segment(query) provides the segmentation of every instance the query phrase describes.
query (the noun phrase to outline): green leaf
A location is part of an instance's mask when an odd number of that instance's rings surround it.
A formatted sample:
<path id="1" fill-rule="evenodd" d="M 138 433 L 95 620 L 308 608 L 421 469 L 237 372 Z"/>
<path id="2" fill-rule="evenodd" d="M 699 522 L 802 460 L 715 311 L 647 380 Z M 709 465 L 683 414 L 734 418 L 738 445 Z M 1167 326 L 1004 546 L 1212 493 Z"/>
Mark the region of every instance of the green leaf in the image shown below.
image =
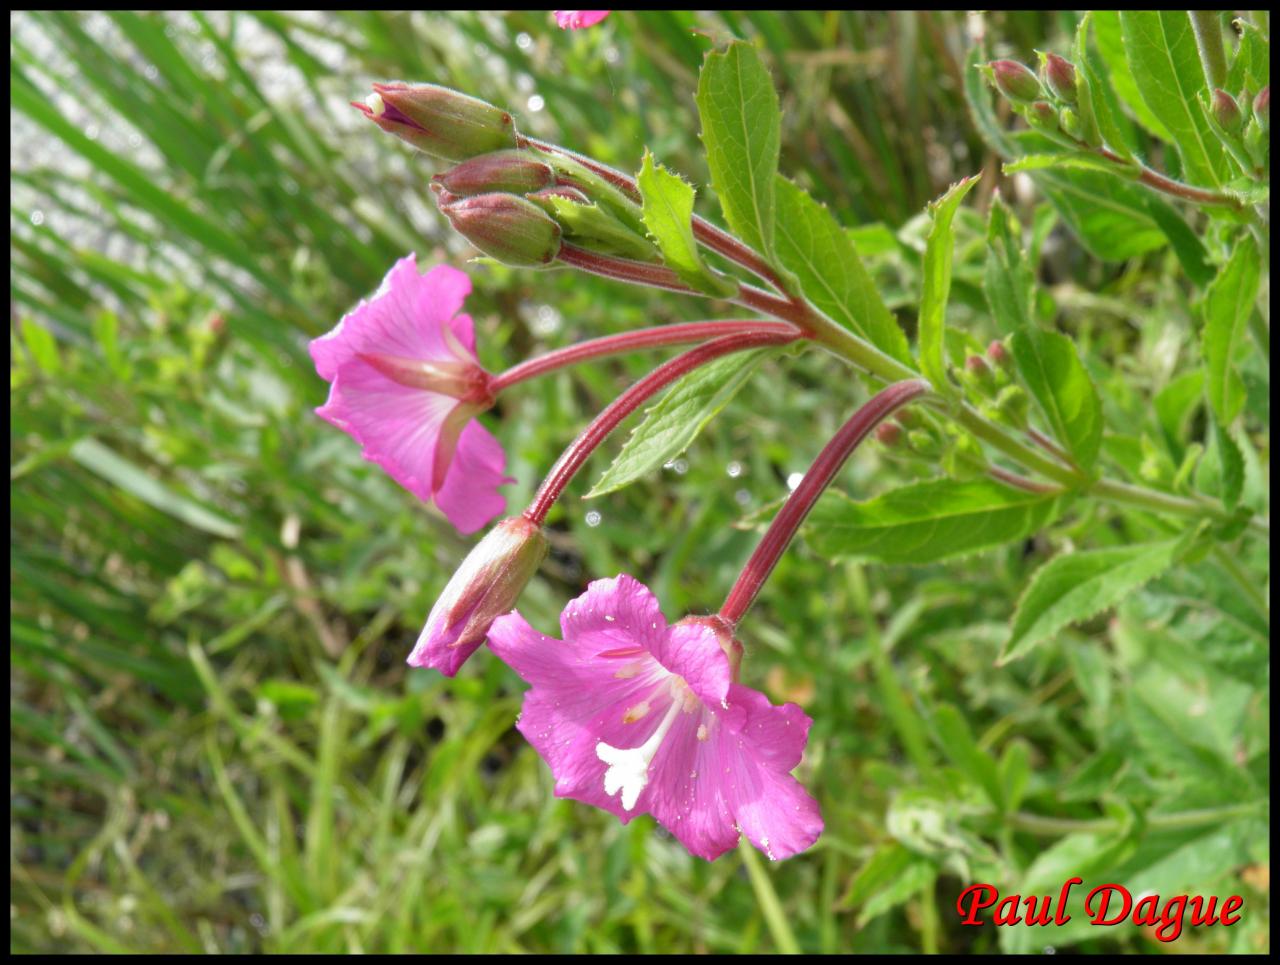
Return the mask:
<path id="1" fill-rule="evenodd" d="M 1118 10 L 1093 10 L 1091 14 L 1096 45 L 1102 60 L 1106 66 L 1112 88 L 1121 102 L 1127 107 L 1136 121 L 1152 135 L 1161 141 L 1168 142 L 1172 140 L 1168 132 L 1143 99 L 1126 58 Z"/>
<path id="2" fill-rule="evenodd" d="M 709 53 L 701 70 L 696 97 L 711 180 L 730 228 L 750 245 L 772 258 L 774 247 L 774 192 L 780 145 L 780 112 L 773 82 L 755 46 L 735 41 L 723 52 Z"/>
<path id="3" fill-rule="evenodd" d="M 1196 472 L 1196 486 L 1203 491 L 1210 492 L 1220 497 L 1228 512 L 1233 511 L 1239 503 L 1244 483 L 1244 460 L 1239 446 L 1219 420 L 1211 413 L 1210 444 Z"/>
<path id="4" fill-rule="evenodd" d="M 729 280 L 712 275 L 700 256 L 692 228 L 692 220 L 695 192 L 692 186 L 654 161 L 652 154 L 646 151 L 637 180 L 642 199 L 642 217 L 650 236 L 658 246 L 666 265 L 674 271 L 686 285 L 714 296 L 729 297 L 738 287 Z"/>
<path id="5" fill-rule="evenodd" d="M 1058 555 L 1036 571 L 1019 601 L 1014 617 L 1010 636 L 997 663 L 1004 664 L 1023 656 L 1069 624 L 1079 622 L 1119 602 L 1132 592 L 1171 566 L 1186 548 L 1188 541 L 1184 538 L 1163 542 Z"/>
<path id="6" fill-rule="evenodd" d="M 644 421 L 632 432 L 620 453 L 585 498 L 593 498 L 620 489 L 663 465 L 683 452 L 712 418 L 720 412 L 774 349 L 758 349 L 720 358 L 685 376 L 672 387 L 655 406 L 648 409 Z"/>
<path id="7" fill-rule="evenodd" d="M 242 530 L 238 525 L 207 509 L 187 497 L 175 492 L 142 469 L 93 438 L 85 438 L 76 443 L 70 451 L 70 456 L 78 463 L 109 482 L 155 508 L 196 529 L 225 538 L 237 538 Z"/>
<path id="8" fill-rule="evenodd" d="M 927 563 L 989 549 L 1031 535 L 1056 517 L 1064 504 L 1062 494 L 1026 492 L 986 479 L 964 481 L 937 479 L 902 487 L 860 503 L 832 490 L 820 499 L 809 518 L 805 537 L 821 555 L 848 556 L 890 563 Z"/>
<path id="9" fill-rule="evenodd" d="M 881 847 L 859 871 L 849 886 L 849 891 L 839 904 L 841 908 L 863 906 L 855 924 L 860 928 L 876 918 L 920 894 L 921 889 L 937 876 L 937 868 L 933 863 L 895 841 Z"/>
<path id="10" fill-rule="evenodd" d="M 567 239 L 605 253 L 646 261 L 658 260 L 658 252 L 650 242 L 596 203 L 582 204 L 569 198 L 551 195 L 546 199 L 554 210 L 554 216 L 564 231 Z"/>
<path id="11" fill-rule="evenodd" d="M 1031 268 L 1027 263 L 1021 246 L 1020 229 L 1009 208 L 997 194 L 992 201 L 987 230 L 988 255 L 984 275 L 985 293 L 999 332 L 1004 335 L 1018 331 L 1031 325 L 1034 280 Z"/>
<path id="12" fill-rule="evenodd" d="M 953 705 L 942 703 L 934 711 L 933 724 L 940 743 L 947 756 L 964 774 L 978 785 L 997 809 L 1003 809 L 1003 795 L 995 760 L 976 743 L 966 720 Z"/>
<path id="13" fill-rule="evenodd" d="M 1120 19 L 1123 44 L 1131 71 L 1143 99 L 1171 135 L 1181 157 L 1188 180 L 1192 183 L 1219 187 L 1225 172 L 1224 150 L 1211 129 L 1200 105 L 1198 96 L 1205 86 L 1205 79 L 1189 15 L 1186 11 L 1121 11 Z"/>
<path id="14" fill-rule="evenodd" d="M 779 175 L 776 180 L 777 224 L 776 248 L 779 261 L 796 276 L 804 293 L 821 310 L 900 362 L 914 367 L 907 340 L 893 315 L 885 305 L 865 268 L 851 238 L 825 206 L 818 203 L 799 187 Z"/>
<path id="15" fill-rule="evenodd" d="M 1105 143 L 1127 160 L 1131 157 L 1130 139 L 1120 127 L 1108 96 L 1111 92 L 1099 65 L 1091 55 L 1087 42 L 1091 23 L 1091 13 L 1086 13 L 1078 25 L 1074 45 L 1074 53 L 1078 84 L 1078 108 L 1087 125 L 1092 120 Z"/>
<path id="16" fill-rule="evenodd" d="M 23 342 L 38 367 L 48 375 L 57 375 L 61 370 L 61 363 L 56 338 L 48 329 L 30 318 L 23 318 L 21 324 Z"/>
<path id="17" fill-rule="evenodd" d="M 1136 169 L 1118 163 L 1100 155 L 1081 151 L 1064 151 L 1059 153 L 1039 154 L 1028 154 L 1002 165 L 1003 172 L 1007 175 L 1025 172 L 1040 171 L 1053 168 L 1101 171 L 1113 176 L 1136 178 L 1138 173 Z"/>
<path id="18" fill-rule="evenodd" d="M 958 181 L 937 201 L 930 205 L 932 220 L 927 237 L 923 266 L 923 278 L 918 327 L 921 369 L 939 392 L 955 392 L 946 375 L 944 344 L 945 311 L 950 289 L 954 240 L 951 222 L 962 199 L 977 182 L 980 174 Z"/>
<path id="19" fill-rule="evenodd" d="M 1013 336 L 1011 347 L 1014 360 L 1028 390 L 1037 403 L 1056 439 L 1067 448 L 1081 469 L 1087 472 L 1096 460 L 1102 437 L 1102 411 L 1097 390 L 1077 354 L 1074 343 L 1065 334 L 1044 331 L 1028 324 Z"/>
<path id="20" fill-rule="evenodd" d="M 1235 26 L 1241 31 L 1236 54 L 1229 69 L 1226 90 L 1234 94 L 1247 90 L 1252 94 L 1269 84 L 1269 70 L 1270 62 L 1269 41 L 1264 33 L 1255 25 L 1241 18 L 1234 21 Z"/>
<path id="21" fill-rule="evenodd" d="M 1206 361 L 1208 402 L 1223 425 L 1229 425 L 1239 413 L 1245 399 L 1245 391 L 1243 381 L 1234 364 L 1236 350 L 1254 305 L 1260 283 L 1261 269 L 1259 251 L 1251 235 L 1246 235 L 1235 244 L 1233 253 L 1207 290 L 1203 303 L 1204 325 L 1202 336 L 1202 350 Z"/>

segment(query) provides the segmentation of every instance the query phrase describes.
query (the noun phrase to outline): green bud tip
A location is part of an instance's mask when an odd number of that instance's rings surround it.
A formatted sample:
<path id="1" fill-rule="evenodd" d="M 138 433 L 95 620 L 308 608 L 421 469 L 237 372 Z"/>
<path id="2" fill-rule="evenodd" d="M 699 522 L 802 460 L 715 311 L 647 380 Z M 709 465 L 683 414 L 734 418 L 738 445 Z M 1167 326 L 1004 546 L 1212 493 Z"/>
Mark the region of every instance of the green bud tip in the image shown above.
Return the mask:
<path id="1" fill-rule="evenodd" d="M 1045 85 L 1057 99 L 1068 104 L 1074 104 L 1077 99 L 1077 69 L 1071 62 L 1056 54 L 1050 53 L 1041 53 L 1041 75 Z"/>
<path id="2" fill-rule="evenodd" d="M 1008 98 L 1021 102 L 1032 102 L 1043 96 L 1041 85 L 1033 72 L 1023 64 L 1009 60 L 996 60 L 987 65 L 994 83 L 998 90 Z"/>
<path id="3" fill-rule="evenodd" d="M 1072 137 L 1078 140 L 1082 139 L 1083 135 L 1083 125 L 1076 111 L 1068 107 L 1065 107 L 1060 111 L 1058 119 L 1062 130 Z"/>
<path id="4" fill-rule="evenodd" d="M 437 202 L 440 209 L 449 219 L 453 227 L 481 251 L 503 263 L 518 267 L 542 267 L 551 263 L 559 253 L 561 241 L 561 227 L 541 207 L 513 194 L 491 193 L 464 198 L 447 203 Z"/>
<path id="5" fill-rule="evenodd" d="M 1214 89 L 1212 96 L 1211 108 L 1214 117 L 1219 126 L 1229 134 L 1238 134 L 1242 131 L 1244 120 L 1243 115 L 1235 98 L 1222 89 Z"/>
<path id="6" fill-rule="evenodd" d="M 1253 113 L 1257 122 L 1264 132 L 1269 131 L 1269 114 L 1270 90 L 1269 84 L 1259 91 L 1253 102 Z"/>
<path id="7" fill-rule="evenodd" d="M 551 167 L 530 151 L 504 150 L 474 157 L 433 178 L 432 182 L 455 195 L 464 196 L 496 192 L 523 194 L 540 190 L 554 184 L 555 174 Z"/>
<path id="8" fill-rule="evenodd" d="M 351 102 L 353 106 L 384 130 L 394 134 L 425 153 L 446 160 L 456 162 L 491 152 L 516 147 L 516 130 L 510 114 L 486 102 L 438 85 L 411 85 L 403 83 L 373 84 L 374 92 L 363 102 Z"/>

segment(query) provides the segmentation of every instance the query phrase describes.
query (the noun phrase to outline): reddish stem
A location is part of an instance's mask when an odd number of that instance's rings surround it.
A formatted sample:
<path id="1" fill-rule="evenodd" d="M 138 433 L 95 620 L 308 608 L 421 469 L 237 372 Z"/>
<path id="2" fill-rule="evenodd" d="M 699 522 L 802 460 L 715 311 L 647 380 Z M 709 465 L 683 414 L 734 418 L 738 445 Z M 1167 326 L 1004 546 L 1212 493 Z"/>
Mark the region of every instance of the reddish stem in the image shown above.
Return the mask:
<path id="1" fill-rule="evenodd" d="M 726 336 L 762 332 L 797 338 L 802 334 L 790 324 L 755 320 L 716 320 L 673 324 L 610 335 L 561 348 L 527 360 L 491 377 L 489 390 L 496 394 L 518 383 L 592 359 L 642 349 L 698 342 Z"/>
<path id="2" fill-rule="evenodd" d="M 694 236 L 701 242 L 724 257 L 759 276 L 780 291 L 785 291 L 785 287 L 777 274 L 761 255 L 739 240 L 701 217 L 694 215 L 692 221 Z M 524 138 L 524 143 L 539 150 L 561 154 L 579 163 L 620 190 L 636 203 L 642 203 L 642 196 L 634 179 L 627 175 L 595 160 L 562 147 L 530 138 Z"/>
<path id="3" fill-rule="evenodd" d="M 1029 427 L 1027 431 L 1028 438 L 1037 445 L 1071 467 L 1078 471 L 1078 467 L 1071 456 L 1045 435 L 1037 430 Z"/>
<path id="4" fill-rule="evenodd" d="M 930 391 L 929 382 L 913 379 L 895 383 L 882 390 L 856 411 L 827 444 L 777 514 L 736 581 L 720 611 L 720 616 L 735 626 L 747 611 L 808 513 L 852 452 L 882 421 L 898 409 Z"/>
<path id="5" fill-rule="evenodd" d="M 1243 207 L 1242 202 L 1228 195 L 1210 190 L 1197 188 L 1174 180 L 1144 165 L 1139 164 L 1138 181 L 1158 191 L 1204 205 L 1232 207 L 1238 209 Z M 1129 162 L 1106 147 L 1100 147 L 1095 150 L 1104 158 L 1127 166 Z"/>
<path id="6" fill-rule="evenodd" d="M 703 294 L 683 284 L 674 271 L 659 265 L 593 252 L 562 241 L 558 255 L 559 260 L 571 266 L 590 273 L 617 280 L 679 292 L 698 295 Z"/>
<path id="7" fill-rule="evenodd" d="M 1059 487 L 1040 483 L 1004 469 L 992 466 L 989 470 L 989 475 L 998 480 L 1010 486 L 1034 493 L 1048 493 L 1060 491 Z"/>
<path id="8" fill-rule="evenodd" d="M 525 517 L 540 527 L 552 505 L 594 451 L 612 431 L 644 402 L 664 387 L 689 372 L 721 356 L 744 350 L 788 343 L 798 337 L 794 330 L 781 331 L 764 331 L 730 335 L 715 339 L 688 351 L 665 363 L 632 385 L 598 414 L 565 451 L 550 472 L 524 513 Z"/>

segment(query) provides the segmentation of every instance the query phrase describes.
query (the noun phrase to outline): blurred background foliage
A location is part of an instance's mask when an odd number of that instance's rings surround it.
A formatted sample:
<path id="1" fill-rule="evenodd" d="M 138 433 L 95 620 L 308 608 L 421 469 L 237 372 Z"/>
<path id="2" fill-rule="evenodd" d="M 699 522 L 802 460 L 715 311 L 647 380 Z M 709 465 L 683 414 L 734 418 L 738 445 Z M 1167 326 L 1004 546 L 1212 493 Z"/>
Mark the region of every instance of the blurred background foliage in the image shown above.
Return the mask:
<path id="1" fill-rule="evenodd" d="M 453 682 L 402 661 L 467 543 L 311 413 L 326 395 L 305 350 L 406 251 L 462 265 L 471 252 L 447 232 L 423 188 L 435 168 L 346 107 L 378 79 L 432 80 L 511 108 L 523 130 L 634 170 L 646 145 L 664 163 L 705 185 L 692 93 L 703 54 L 725 36 L 759 38 L 772 64 L 784 114 L 782 166 L 849 224 L 909 332 L 915 313 L 923 206 L 960 176 L 986 170 L 978 200 L 960 216 L 952 325 L 984 338 L 982 210 L 997 184 L 1035 231 L 1043 309 L 1085 345 L 1113 425 L 1136 427 L 1109 448 L 1149 478 L 1173 475 L 1205 415 L 1175 391 L 1191 335 L 1190 290 L 1167 249 L 1110 265 L 1089 258 L 1026 182 L 1006 182 L 970 120 L 961 85 L 973 32 L 1024 61 L 1035 47 L 1066 50 L 1077 18 L 1069 13 L 618 12 L 596 30 L 559 32 L 548 13 L 11 14 L 11 949 L 17 951 L 924 951 L 1041 950 L 1035 931 L 959 928 L 953 910 L 958 889 L 977 879 L 1046 894 L 1072 874 L 1135 882 L 1162 893 L 1244 894 L 1247 914 L 1238 928 L 1189 931 L 1175 949 L 1265 951 L 1268 937 L 1266 625 L 1211 559 L 1164 578 L 1016 665 L 991 670 L 1025 576 L 1058 548 L 1127 542 L 1136 534 L 1108 508 L 1085 504 L 1037 539 L 955 564 L 913 568 L 828 564 L 799 544 L 785 559 L 745 628 L 745 682 L 804 705 L 816 723 L 800 776 L 822 803 L 828 830 L 812 852 L 777 866 L 732 854 L 711 865 L 691 857 L 646 817 L 624 828 L 604 812 L 553 797 L 548 771 L 513 729 L 522 687 L 511 671 L 480 653 Z M 583 479 L 552 517 L 554 553 L 521 605 L 543 630 L 589 579 L 629 570 L 657 590 L 669 616 L 715 608 L 756 538 L 739 520 L 775 502 L 861 396 L 834 360 L 810 354 L 773 364 L 663 476 L 586 504 Z M 481 267 L 469 303 L 490 369 L 586 336 L 705 314 L 706 305 L 568 274 Z M 518 507 L 577 429 L 652 359 L 604 362 L 516 389 L 487 420 L 506 444 Z M 840 484 L 861 495 L 922 470 L 865 450 Z M 1085 929 L 1060 936 L 1082 950 L 1167 950 L 1142 929 Z M 1250 381 L 1253 426 L 1269 424 L 1265 374 Z M 1248 497 L 1266 499 L 1264 439 Z M 1000 809 L 979 792 L 995 780 Z"/>

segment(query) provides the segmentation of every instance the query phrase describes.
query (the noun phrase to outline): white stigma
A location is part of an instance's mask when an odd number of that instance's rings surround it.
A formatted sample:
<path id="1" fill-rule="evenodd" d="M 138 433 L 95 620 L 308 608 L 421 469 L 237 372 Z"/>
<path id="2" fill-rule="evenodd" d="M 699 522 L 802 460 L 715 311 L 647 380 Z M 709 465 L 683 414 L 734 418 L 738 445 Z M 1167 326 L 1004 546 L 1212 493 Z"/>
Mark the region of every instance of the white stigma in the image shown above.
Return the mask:
<path id="1" fill-rule="evenodd" d="M 383 99 L 380 94 L 373 92 L 366 98 L 365 102 L 375 117 L 382 116 L 385 112 L 385 105 Z"/>
<path id="2" fill-rule="evenodd" d="M 603 741 L 597 742 L 596 753 L 599 759 L 609 765 L 604 776 L 604 788 L 607 795 L 614 796 L 621 790 L 621 802 L 624 810 L 631 812 L 648 781 L 648 768 L 681 709 L 681 700 L 673 700 L 669 709 L 653 735 L 639 747 L 626 749 L 617 748 Z"/>

